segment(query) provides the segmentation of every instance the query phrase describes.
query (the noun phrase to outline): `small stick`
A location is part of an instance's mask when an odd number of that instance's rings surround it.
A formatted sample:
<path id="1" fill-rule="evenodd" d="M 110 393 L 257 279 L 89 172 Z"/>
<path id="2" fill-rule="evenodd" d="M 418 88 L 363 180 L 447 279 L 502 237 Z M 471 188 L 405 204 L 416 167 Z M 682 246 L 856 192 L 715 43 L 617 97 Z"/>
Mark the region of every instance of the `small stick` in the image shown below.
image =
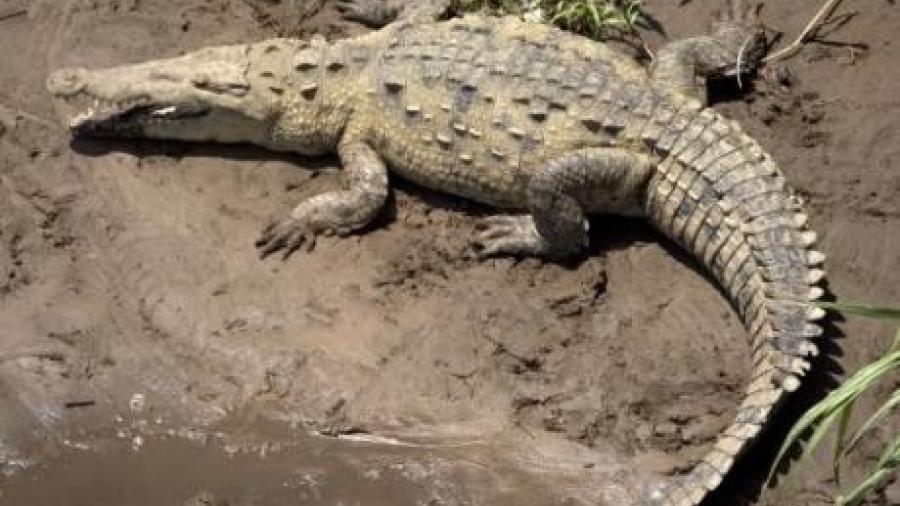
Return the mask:
<path id="1" fill-rule="evenodd" d="M 837 5 L 842 0 L 827 0 L 810 22 L 796 39 L 789 45 L 774 53 L 769 55 L 762 59 L 764 63 L 789 57 L 799 50 L 812 32 L 816 29 L 819 24 Z"/>
<path id="2" fill-rule="evenodd" d="M 754 36 L 752 35 L 748 37 L 742 45 L 739 51 L 736 64 L 736 76 L 737 82 L 739 89 L 743 89 L 742 77 L 743 67 L 743 58 L 746 51 L 748 47 Z"/>
<path id="3" fill-rule="evenodd" d="M 27 14 L 27 9 L 19 8 L 20 9 L 9 10 L 5 12 L 0 11 L 0 21 L 4 21 L 9 19 Z"/>
<path id="4" fill-rule="evenodd" d="M 70 409 L 74 408 L 91 407 L 95 405 L 97 401 L 91 400 L 76 400 L 72 401 L 68 401 L 64 403 L 64 407 Z"/>

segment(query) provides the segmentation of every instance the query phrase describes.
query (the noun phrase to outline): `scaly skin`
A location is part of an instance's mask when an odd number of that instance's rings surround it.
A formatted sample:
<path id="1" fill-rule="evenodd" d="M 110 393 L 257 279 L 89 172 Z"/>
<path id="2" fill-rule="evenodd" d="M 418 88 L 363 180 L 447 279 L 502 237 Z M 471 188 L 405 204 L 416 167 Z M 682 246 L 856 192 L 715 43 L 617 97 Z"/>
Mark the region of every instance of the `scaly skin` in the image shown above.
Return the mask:
<path id="1" fill-rule="evenodd" d="M 759 32 L 739 2 L 727 11 L 712 35 L 675 42 L 660 51 L 650 73 L 603 45 L 542 25 L 472 16 L 441 23 L 428 22 L 447 7 L 444 0 L 417 2 L 414 8 L 385 8 L 360 0 L 343 0 L 346 15 L 376 24 L 399 12 L 403 19 L 367 36 L 332 43 L 278 39 L 255 44 L 210 48 L 178 58 L 98 71 L 60 70 L 47 83 L 77 134 L 141 136 L 164 139 L 255 143 L 272 149 L 314 154 L 337 151 L 348 174 L 346 189 L 320 195 L 300 203 L 287 218 L 268 227 L 258 243 L 264 256 L 281 250 L 288 254 L 326 232 L 345 234 L 360 229 L 375 217 L 389 194 L 388 171 L 431 188 L 522 213 L 491 218 L 475 241 L 483 255 L 513 254 L 563 257 L 580 253 L 587 240 L 585 214 L 606 213 L 641 215 L 700 259 L 722 285 L 750 331 L 753 374 L 735 420 L 710 451 L 688 474 L 650 490 L 648 505 L 694 506 L 719 484 L 736 459 L 757 438 L 786 392 L 796 389 L 817 350 L 810 340 L 820 335 L 823 312 L 810 303 L 820 297 L 823 255 L 810 249 L 816 235 L 805 228 L 807 220 L 773 160 L 736 125 L 705 106 L 698 91 L 704 78 L 753 67 L 761 49 Z"/>

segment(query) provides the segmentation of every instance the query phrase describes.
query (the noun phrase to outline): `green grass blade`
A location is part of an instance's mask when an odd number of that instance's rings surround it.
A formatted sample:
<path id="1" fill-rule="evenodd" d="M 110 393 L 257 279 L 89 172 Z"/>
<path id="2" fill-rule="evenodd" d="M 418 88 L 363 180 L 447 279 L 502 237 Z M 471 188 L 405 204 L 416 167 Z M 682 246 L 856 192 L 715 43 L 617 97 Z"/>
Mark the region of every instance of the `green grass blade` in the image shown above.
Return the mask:
<path id="1" fill-rule="evenodd" d="M 840 410 L 837 432 L 835 439 L 834 450 L 832 460 L 834 477 L 836 482 L 840 484 L 841 473 L 840 472 L 840 466 L 842 461 L 841 456 L 844 450 L 846 440 L 846 436 L 852 416 L 854 410 L 855 400 L 851 400 L 846 403 L 845 409 Z"/>
<path id="2" fill-rule="evenodd" d="M 587 8 L 593 22 L 594 26 L 593 28 L 596 29 L 602 26 L 603 22 L 599 11 L 596 4 L 594 2 L 590 2 L 587 4 Z"/>
<path id="3" fill-rule="evenodd" d="M 845 302 L 819 302 L 818 305 L 824 309 L 828 309 L 875 319 L 900 321 L 900 309 L 896 308 L 870 305 L 869 304 L 854 302 Z"/>
<path id="4" fill-rule="evenodd" d="M 839 395 L 832 395 L 838 391 L 836 390 L 822 401 L 815 405 L 802 416 L 790 430 L 777 455 L 766 482 L 771 482 L 773 478 L 777 468 L 781 463 L 790 448 L 794 446 L 807 431 L 814 430 L 830 418 L 839 407 L 842 402 Z M 804 454 L 811 452 L 815 448 L 807 445 L 804 450 Z"/>
<path id="5" fill-rule="evenodd" d="M 839 495 L 836 501 L 836 506 L 858 506 L 870 492 L 876 489 L 891 473 L 891 471 L 883 470 L 871 474 L 851 492 L 847 496 Z"/>
<path id="6" fill-rule="evenodd" d="M 865 423 L 855 434 L 851 440 L 846 444 L 840 456 L 841 459 L 845 458 L 858 444 L 866 434 L 890 412 L 894 408 L 900 405 L 900 390 L 895 390 L 892 395 Z"/>
<path id="7" fill-rule="evenodd" d="M 810 430 L 819 431 L 820 425 L 826 422 L 830 424 L 836 420 L 836 413 L 843 409 L 887 373 L 900 365 L 900 351 L 888 355 L 859 370 L 843 384 L 806 412 L 795 424 L 789 432 L 776 457 L 767 481 L 771 482 L 776 470 L 791 447 L 799 441 L 802 436 Z M 809 444 L 804 449 L 804 457 L 815 451 L 815 445 Z"/>
<path id="8" fill-rule="evenodd" d="M 840 406 L 820 421 L 814 425 L 813 432 L 806 444 L 804 445 L 800 460 L 805 460 L 809 458 L 819 445 L 833 425 L 843 416 L 850 404 L 848 403 Z"/>
<path id="9" fill-rule="evenodd" d="M 897 436 L 886 448 L 873 470 L 864 481 L 846 496 L 842 495 L 837 497 L 836 506 L 857 506 L 862 503 L 866 496 L 871 492 L 877 489 L 887 478 L 893 474 L 900 465 L 900 436 Z"/>
<path id="10" fill-rule="evenodd" d="M 880 468 L 897 468 L 900 464 L 900 435 L 898 435 L 886 448 L 876 466 Z"/>

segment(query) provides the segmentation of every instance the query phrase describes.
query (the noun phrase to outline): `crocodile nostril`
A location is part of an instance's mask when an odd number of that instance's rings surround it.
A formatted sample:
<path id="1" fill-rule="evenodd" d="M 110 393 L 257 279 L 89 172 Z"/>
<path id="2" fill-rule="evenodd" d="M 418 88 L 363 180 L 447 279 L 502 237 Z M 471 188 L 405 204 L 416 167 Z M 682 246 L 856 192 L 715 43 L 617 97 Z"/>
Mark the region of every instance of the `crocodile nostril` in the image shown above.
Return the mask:
<path id="1" fill-rule="evenodd" d="M 82 69 L 63 69 L 52 73 L 48 79 L 47 85 L 49 90 L 54 93 L 64 95 L 69 95 L 74 94 L 84 89 L 85 83 L 85 71 Z"/>

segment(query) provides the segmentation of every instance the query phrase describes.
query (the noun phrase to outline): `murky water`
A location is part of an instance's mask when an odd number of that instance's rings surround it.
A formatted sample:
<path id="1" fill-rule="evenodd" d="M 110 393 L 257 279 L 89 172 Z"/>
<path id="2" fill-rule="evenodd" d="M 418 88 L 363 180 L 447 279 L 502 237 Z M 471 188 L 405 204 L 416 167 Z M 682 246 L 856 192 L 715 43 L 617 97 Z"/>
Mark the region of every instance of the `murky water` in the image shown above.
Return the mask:
<path id="1" fill-rule="evenodd" d="M 427 463 L 410 461 L 410 452 L 396 448 L 305 437 L 291 444 L 260 443 L 251 445 L 205 444 L 178 438 L 150 438 L 136 451 L 131 440 L 103 442 L 92 449 L 70 449 L 43 464 L 4 480 L 0 489 L 0 505 L 57 505 L 78 506 L 122 505 L 138 506 L 180 505 L 311 505 L 387 505 L 410 504 L 428 500 L 421 478 L 430 479 L 420 471 L 428 467 Z"/>

